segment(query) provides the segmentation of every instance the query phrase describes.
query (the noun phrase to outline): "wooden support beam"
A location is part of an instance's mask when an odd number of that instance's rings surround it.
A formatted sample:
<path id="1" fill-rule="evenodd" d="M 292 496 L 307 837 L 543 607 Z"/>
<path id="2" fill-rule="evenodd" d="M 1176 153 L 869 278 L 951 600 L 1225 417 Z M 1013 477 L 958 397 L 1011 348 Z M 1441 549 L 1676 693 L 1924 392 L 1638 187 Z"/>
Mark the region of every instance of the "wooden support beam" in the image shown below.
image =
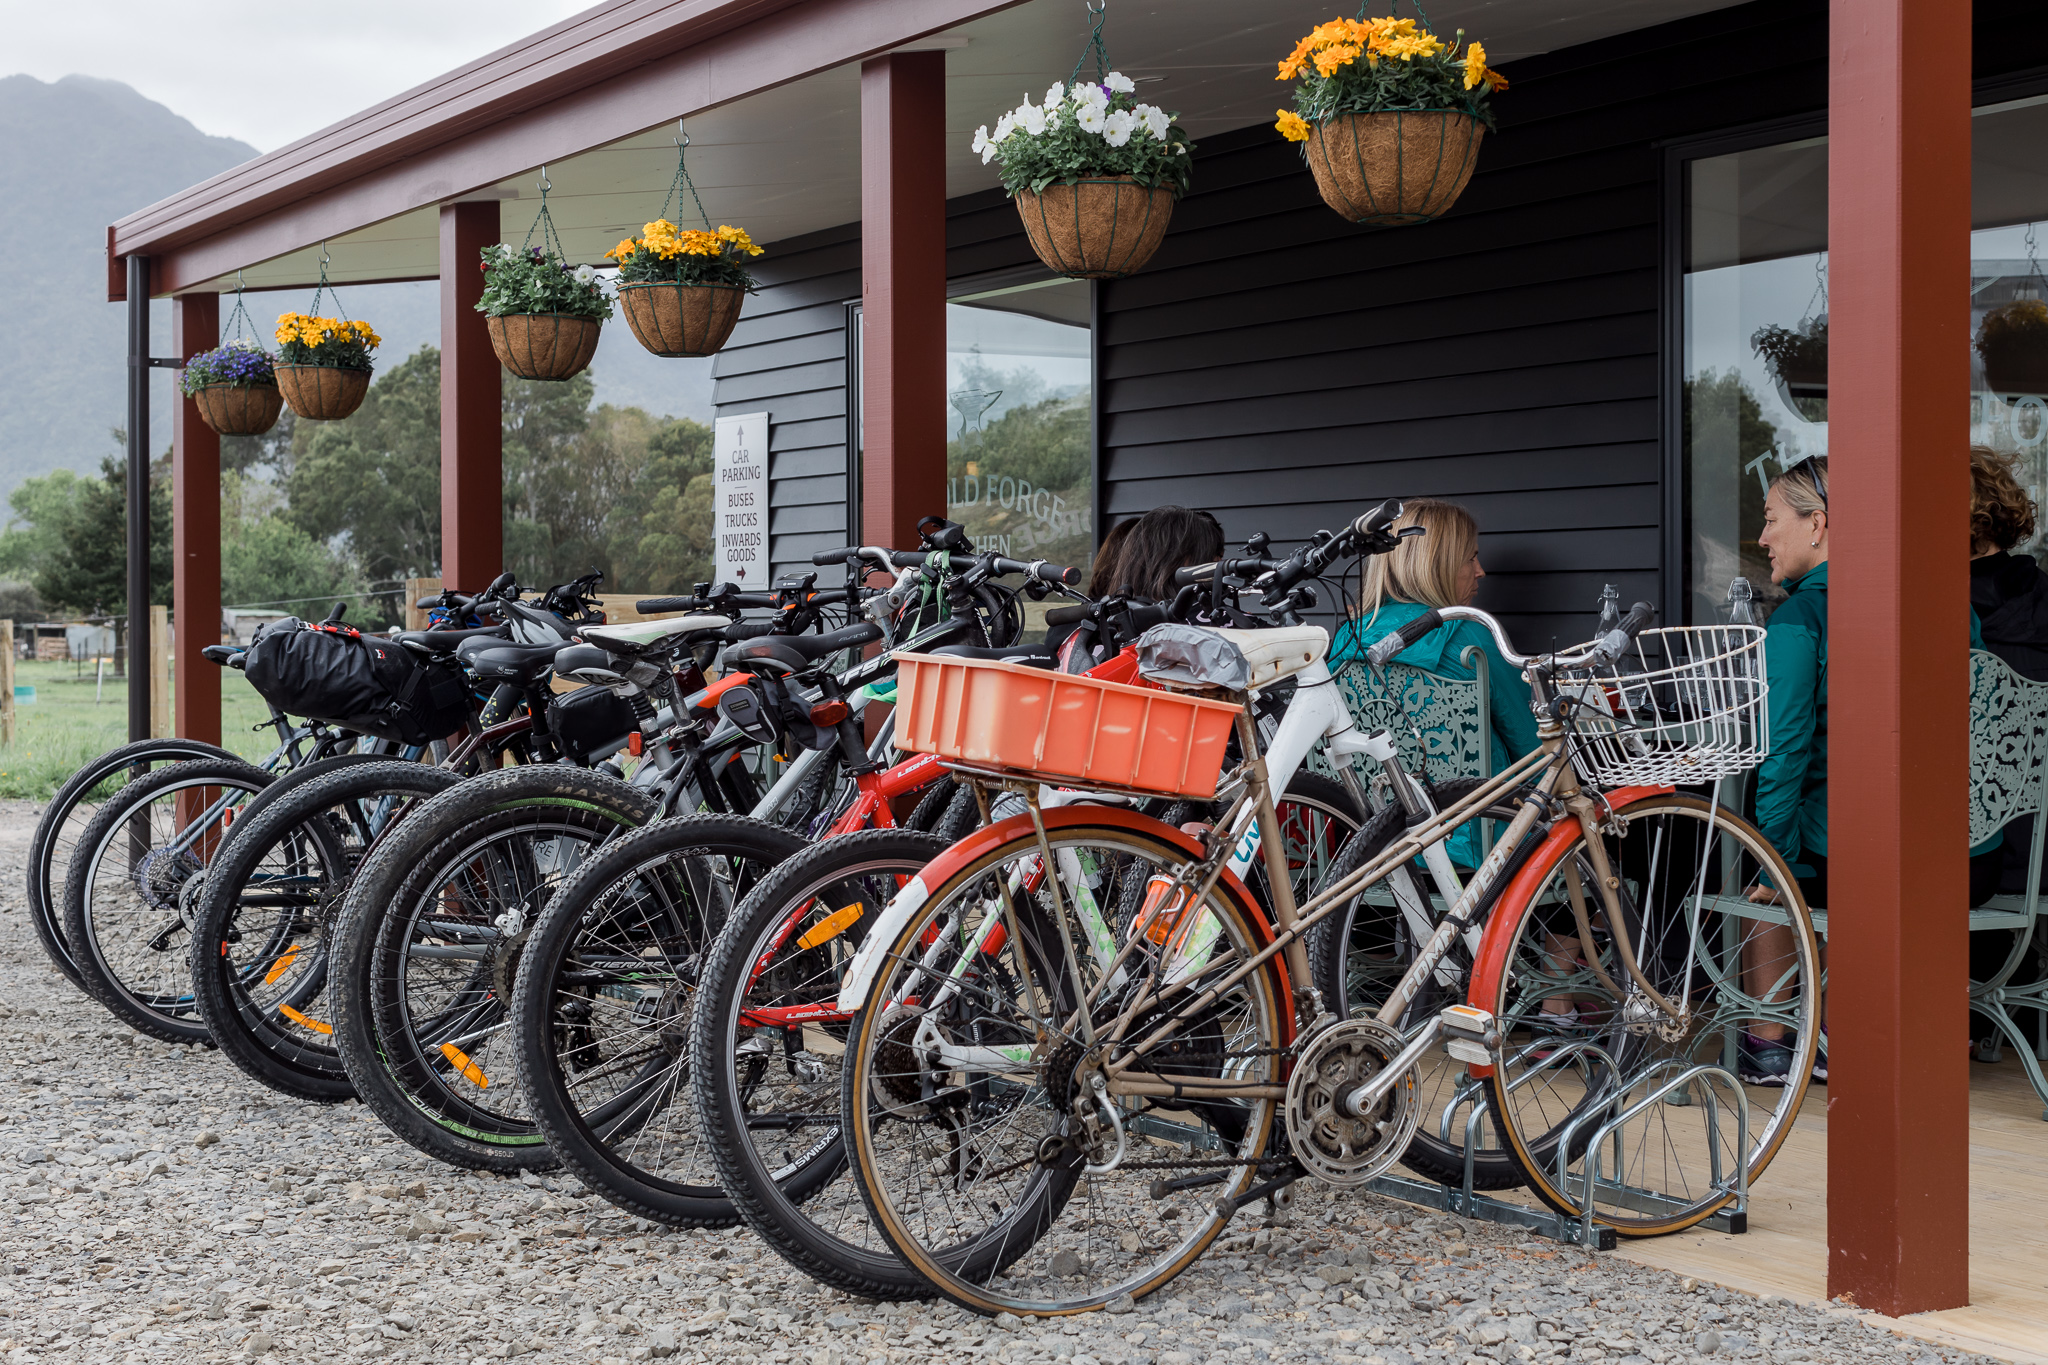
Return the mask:
<path id="1" fill-rule="evenodd" d="M 860 358 L 862 447 L 861 486 L 863 540 L 867 543 L 909 548 L 917 543 L 915 525 L 922 516 L 945 512 L 945 52 L 894 53 L 862 64 L 862 192 L 863 350 Z"/>
<path id="2" fill-rule="evenodd" d="M 479 592 L 502 572 L 502 374 L 483 315 L 475 310 L 486 280 L 480 269 L 480 250 L 500 239 L 498 203 L 447 204 L 440 211 L 441 429 L 441 580 L 462 592 Z"/>
<path id="3" fill-rule="evenodd" d="M 179 736 L 218 744 L 221 740 L 222 681 L 219 667 L 205 660 L 200 649 L 221 642 L 221 496 L 220 437 L 200 419 L 196 403 L 180 391 L 174 395 L 172 475 L 173 601 L 176 628 L 174 699 L 174 732 Z M 182 359 L 217 346 L 219 339 L 219 294 L 207 291 L 173 298 L 172 343 L 174 354 Z"/>
<path id="4" fill-rule="evenodd" d="M 1968 1303 L 1967 819 L 1968 745 L 1967 603 L 1971 153 L 1971 7 L 1967 0 L 1832 0 L 1830 32 L 1830 689 L 1829 860 L 1830 864 L 1829 1294 L 1895 1317 Z"/>

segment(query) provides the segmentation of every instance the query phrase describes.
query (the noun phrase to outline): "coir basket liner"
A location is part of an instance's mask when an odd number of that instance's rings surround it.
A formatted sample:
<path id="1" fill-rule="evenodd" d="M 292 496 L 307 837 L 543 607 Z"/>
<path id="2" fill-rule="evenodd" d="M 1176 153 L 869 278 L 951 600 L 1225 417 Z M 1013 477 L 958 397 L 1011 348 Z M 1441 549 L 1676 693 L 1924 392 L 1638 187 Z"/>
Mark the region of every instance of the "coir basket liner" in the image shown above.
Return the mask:
<path id="1" fill-rule="evenodd" d="M 486 318 L 493 347 L 503 367 L 523 379 L 559 381 L 569 379 L 590 365 L 600 338 L 601 322 L 597 319 L 551 314 L 516 314 Z"/>
<path id="2" fill-rule="evenodd" d="M 284 399 L 298 417 L 310 420 L 339 420 L 352 414 L 364 399 L 371 379 L 370 371 L 317 365 L 291 365 L 279 363 L 275 368 L 278 387 Z"/>
<path id="3" fill-rule="evenodd" d="M 661 357 L 698 357 L 712 355 L 724 346 L 738 320 L 746 291 L 743 287 L 719 285 L 684 285 L 671 282 L 624 283 L 618 287 L 619 304 L 634 335 L 649 352 Z"/>
<path id="4" fill-rule="evenodd" d="M 1022 223 L 1037 255 L 1052 270 L 1073 278 L 1122 278 L 1140 269 L 1156 251 L 1167 231 L 1174 205 L 1174 193 L 1166 186 L 1146 188 L 1128 176 L 1083 180 L 1075 184 L 1050 184 L 1041 192 L 1021 191 L 1014 197 Z"/>
<path id="5" fill-rule="evenodd" d="M 275 385 L 244 386 L 223 384 L 204 387 L 191 395 L 201 418 L 209 428 L 221 435 L 258 435 L 269 431 L 279 418 L 283 404 L 282 394 Z"/>
<path id="6" fill-rule="evenodd" d="M 1302 149 L 1324 201 L 1341 215 L 1363 226 L 1396 226 L 1427 222 L 1448 210 L 1464 190 L 1473 173 L 1485 128 L 1477 119 L 1458 111 L 1406 111 L 1367 114 L 1343 113 L 1313 127 Z"/>
<path id="7" fill-rule="evenodd" d="M 914 654 L 897 654 L 896 742 L 899 748 L 1063 782 L 1133 789 L 1205 800 L 1215 793 L 1223 757 L 1239 708 L 1228 703 L 999 662 Z"/>

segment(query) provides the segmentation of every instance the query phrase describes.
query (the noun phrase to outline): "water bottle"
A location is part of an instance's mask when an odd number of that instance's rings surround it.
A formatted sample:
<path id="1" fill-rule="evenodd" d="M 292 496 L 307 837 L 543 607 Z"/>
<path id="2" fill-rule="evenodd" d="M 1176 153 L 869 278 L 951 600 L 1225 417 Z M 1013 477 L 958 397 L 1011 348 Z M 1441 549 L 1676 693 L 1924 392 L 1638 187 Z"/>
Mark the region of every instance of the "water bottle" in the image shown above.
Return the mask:
<path id="1" fill-rule="evenodd" d="M 1616 586 L 1610 583 L 1604 586 L 1599 599 L 1599 615 L 1595 638 L 1603 637 L 1609 632 L 1618 628 L 1623 617 L 1619 605 L 1619 592 Z"/>
<path id="2" fill-rule="evenodd" d="M 1757 624 L 1753 608 L 1754 591 L 1747 577 L 1737 576 L 1730 580 L 1727 602 L 1729 624 L 1749 626 Z"/>

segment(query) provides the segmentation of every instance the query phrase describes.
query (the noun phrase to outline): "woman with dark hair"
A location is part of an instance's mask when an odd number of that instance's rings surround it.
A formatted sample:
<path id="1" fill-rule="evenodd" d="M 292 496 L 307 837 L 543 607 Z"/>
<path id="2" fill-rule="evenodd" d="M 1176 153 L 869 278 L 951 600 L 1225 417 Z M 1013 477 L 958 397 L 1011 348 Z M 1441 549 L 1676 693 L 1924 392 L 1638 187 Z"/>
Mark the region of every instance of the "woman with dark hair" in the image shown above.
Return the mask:
<path id="1" fill-rule="evenodd" d="M 1170 504 L 1156 507 L 1133 522 L 1120 547 L 1114 590 L 1124 595 L 1157 602 L 1170 602 L 1179 590 L 1173 579 L 1176 569 L 1212 562 L 1222 557 L 1225 541 L 1221 525 L 1210 512 Z"/>
<path id="2" fill-rule="evenodd" d="M 2036 526 L 2035 506 L 2014 474 L 2017 457 L 1980 446 L 1971 448 L 1972 496 L 1971 523 L 1971 603 L 1980 620 L 1984 646 L 2023 676 L 2038 681 L 2048 681 L 2048 578 L 2032 556 L 2010 554 L 2013 547 L 2033 539 Z"/>

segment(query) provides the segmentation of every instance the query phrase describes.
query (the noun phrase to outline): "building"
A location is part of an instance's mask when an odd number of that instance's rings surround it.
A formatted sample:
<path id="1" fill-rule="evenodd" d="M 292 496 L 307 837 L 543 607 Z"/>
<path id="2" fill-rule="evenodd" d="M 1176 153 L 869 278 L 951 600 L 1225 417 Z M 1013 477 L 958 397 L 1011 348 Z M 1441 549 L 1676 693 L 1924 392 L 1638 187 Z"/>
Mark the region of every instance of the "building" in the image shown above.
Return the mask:
<path id="1" fill-rule="evenodd" d="M 771 561 L 781 569 L 849 539 L 897 543 L 937 504 L 1013 544 L 1089 544 L 1109 521 L 1169 500 L 1215 508 L 1233 537 L 1264 529 L 1283 545 L 1386 495 L 1453 495 L 1481 517 L 1489 604 L 1526 640 L 1582 638 L 1603 582 L 1659 605 L 1666 621 L 1706 621 L 1755 534 L 1761 477 L 1805 454 L 1838 448 L 1835 724 L 1872 740 L 1838 751 L 1834 820 L 1863 912 L 1834 938 L 1836 1046 L 1869 1061 L 1841 1068 L 1832 1097 L 1835 1185 L 1858 1190 L 1830 1208 L 1831 1288 L 1895 1312 L 1960 1304 L 1967 1295 L 1966 1070 L 1923 1002 L 1962 998 L 1964 932 L 1928 932 L 1919 906 L 1953 899 L 1963 871 L 1964 653 L 1921 625 L 1961 613 L 1968 437 L 2022 451 L 2041 490 L 2048 410 L 2027 385 L 1987 371 L 1971 343 L 1988 309 L 2043 294 L 2034 228 L 2048 212 L 2048 10 L 2007 0 L 1804 0 L 1726 5 L 1710 0 L 1509 0 L 1435 18 L 1473 28 L 1513 81 L 1470 188 L 1449 215 L 1424 226 L 1363 233 L 1323 206 L 1295 151 L 1272 132 L 1273 62 L 1332 7 L 1303 0 L 1190 0 L 1109 14 L 1109 50 L 1199 141 L 1195 182 L 1154 262 L 1131 278 L 1087 284 L 1054 280 L 1034 259 L 1014 211 L 967 144 L 974 127 L 1068 72 L 1087 35 L 1070 0 L 615 0 L 110 226 L 109 297 L 171 297 L 180 355 L 214 343 L 223 287 L 310 288 L 324 248 L 335 281 L 442 280 L 444 578 L 480 584 L 499 571 L 497 365 L 473 303 L 480 247 L 524 234 L 540 165 L 568 251 L 587 262 L 652 215 L 675 168 L 676 118 L 687 118 L 693 172 L 713 214 L 769 244 L 762 289 L 718 363 L 718 411 L 770 415 Z M 217 604 L 217 446 L 181 401 L 177 425 L 178 619 L 206 621 Z M 1086 410 L 1086 459 L 1046 488 L 989 458 L 987 431 L 1013 410 Z M 179 732 L 207 735 L 219 681 L 180 648 Z M 1821 371 L 1799 361 L 1831 324 L 1834 348 Z"/>

